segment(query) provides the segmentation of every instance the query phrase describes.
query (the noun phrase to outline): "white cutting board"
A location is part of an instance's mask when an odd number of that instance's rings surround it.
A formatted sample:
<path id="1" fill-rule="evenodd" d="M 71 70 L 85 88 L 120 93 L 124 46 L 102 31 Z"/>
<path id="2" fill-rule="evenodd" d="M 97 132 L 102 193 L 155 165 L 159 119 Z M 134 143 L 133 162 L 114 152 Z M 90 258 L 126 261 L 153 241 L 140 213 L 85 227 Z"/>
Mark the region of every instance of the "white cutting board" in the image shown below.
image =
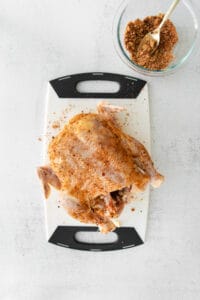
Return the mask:
<path id="1" fill-rule="evenodd" d="M 57 135 L 68 120 L 75 115 L 84 112 L 96 112 L 96 106 L 100 101 L 105 100 L 113 105 L 123 106 L 126 110 L 126 111 L 118 113 L 118 119 L 123 126 L 123 131 L 133 136 L 143 143 L 150 153 L 150 126 L 149 109 L 148 88 L 146 83 L 135 100 L 133 98 L 126 99 L 114 98 L 110 99 L 106 98 L 78 98 L 74 99 L 70 98 L 59 98 L 57 94 L 50 83 L 48 83 L 46 105 L 45 127 L 44 138 L 44 154 L 43 165 L 47 165 L 49 163 L 47 151 L 49 142 L 50 142 L 53 136 Z M 119 218 L 122 227 L 134 227 L 144 242 L 145 238 L 149 201 L 149 188 L 147 188 L 145 192 L 138 194 L 134 201 L 127 205 Z M 48 200 L 44 199 L 46 222 L 46 231 L 48 241 L 58 226 L 90 226 L 93 224 L 84 224 L 76 220 L 69 216 L 59 203 L 59 195 L 57 191 L 52 188 L 51 194 Z M 60 128 L 52 128 L 59 124 Z"/>

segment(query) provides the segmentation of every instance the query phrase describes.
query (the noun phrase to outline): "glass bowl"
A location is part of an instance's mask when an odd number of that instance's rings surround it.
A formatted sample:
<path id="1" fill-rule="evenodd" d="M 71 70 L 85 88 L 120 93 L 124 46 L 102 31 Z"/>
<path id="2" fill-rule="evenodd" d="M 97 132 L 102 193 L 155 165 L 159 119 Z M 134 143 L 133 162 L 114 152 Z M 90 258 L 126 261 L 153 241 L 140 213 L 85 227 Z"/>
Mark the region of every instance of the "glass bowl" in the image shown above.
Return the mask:
<path id="1" fill-rule="evenodd" d="M 143 19 L 147 16 L 151 16 L 166 12 L 172 1 L 172 0 L 163 1 L 159 0 L 153 0 L 149 1 L 145 0 L 130 0 L 128 1 L 124 1 L 120 6 L 114 19 L 113 28 L 113 39 L 116 50 L 119 55 L 124 62 L 131 68 L 136 71 L 145 75 L 154 76 L 159 76 L 168 74 L 173 72 L 179 68 L 188 59 L 196 45 L 199 38 L 198 22 L 196 15 L 194 11 L 195 7 L 190 0 L 184 0 L 180 1 L 180 2 L 171 16 L 170 19 L 174 24 L 178 33 L 179 40 L 176 45 L 173 52 L 175 58 L 167 68 L 162 70 L 151 70 L 138 65 L 131 60 L 128 52 L 125 48 L 124 41 L 124 35 L 126 26 L 129 22 L 138 18 Z"/>

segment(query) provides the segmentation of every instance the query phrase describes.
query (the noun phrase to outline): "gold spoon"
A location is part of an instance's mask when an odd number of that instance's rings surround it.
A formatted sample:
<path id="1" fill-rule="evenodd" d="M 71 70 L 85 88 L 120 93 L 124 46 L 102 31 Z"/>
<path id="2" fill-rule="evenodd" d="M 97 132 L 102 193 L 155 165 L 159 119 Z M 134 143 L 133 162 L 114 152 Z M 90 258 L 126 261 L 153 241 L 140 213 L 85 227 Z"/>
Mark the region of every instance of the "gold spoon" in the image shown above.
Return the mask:
<path id="1" fill-rule="evenodd" d="M 145 52 L 147 51 L 152 54 L 156 49 L 158 46 L 160 42 L 160 32 L 162 27 L 166 21 L 170 16 L 176 7 L 180 0 L 174 0 L 173 2 L 164 16 L 163 20 L 162 21 L 158 27 L 154 30 L 153 31 L 146 34 L 140 43 L 137 51 L 139 55 L 145 51 Z"/>

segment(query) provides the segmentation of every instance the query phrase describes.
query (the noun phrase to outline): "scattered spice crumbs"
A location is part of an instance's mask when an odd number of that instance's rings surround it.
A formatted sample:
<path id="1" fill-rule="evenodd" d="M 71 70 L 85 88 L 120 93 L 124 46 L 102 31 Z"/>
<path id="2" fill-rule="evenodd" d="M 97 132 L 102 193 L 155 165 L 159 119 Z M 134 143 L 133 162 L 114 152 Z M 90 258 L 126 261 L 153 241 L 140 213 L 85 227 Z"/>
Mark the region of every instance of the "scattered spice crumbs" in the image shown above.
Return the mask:
<path id="1" fill-rule="evenodd" d="M 56 122 L 53 122 L 52 127 L 54 129 L 60 128 L 60 123 L 58 121 L 54 121 Z"/>

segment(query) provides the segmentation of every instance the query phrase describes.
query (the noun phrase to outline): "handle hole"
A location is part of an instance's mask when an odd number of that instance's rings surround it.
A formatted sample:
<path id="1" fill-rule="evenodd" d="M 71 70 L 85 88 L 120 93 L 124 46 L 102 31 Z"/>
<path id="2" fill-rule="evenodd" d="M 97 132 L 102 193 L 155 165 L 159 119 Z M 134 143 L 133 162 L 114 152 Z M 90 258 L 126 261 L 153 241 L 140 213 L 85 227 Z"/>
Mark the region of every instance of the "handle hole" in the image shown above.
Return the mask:
<path id="1" fill-rule="evenodd" d="M 119 92 L 120 88 L 120 84 L 119 83 L 115 81 L 99 80 L 85 80 L 87 81 L 82 81 L 77 84 L 76 86 L 76 90 L 80 93 L 110 93 L 110 94 Z"/>
<path id="2" fill-rule="evenodd" d="M 104 244 L 113 243 L 117 242 L 118 238 L 118 235 L 114 232 L 110 232 L 106 234 L 103 234 L 99 232 L 79 231 L 75 233 L 75 240 L 78 242 L 82 243 L 97 244 Z"/>

